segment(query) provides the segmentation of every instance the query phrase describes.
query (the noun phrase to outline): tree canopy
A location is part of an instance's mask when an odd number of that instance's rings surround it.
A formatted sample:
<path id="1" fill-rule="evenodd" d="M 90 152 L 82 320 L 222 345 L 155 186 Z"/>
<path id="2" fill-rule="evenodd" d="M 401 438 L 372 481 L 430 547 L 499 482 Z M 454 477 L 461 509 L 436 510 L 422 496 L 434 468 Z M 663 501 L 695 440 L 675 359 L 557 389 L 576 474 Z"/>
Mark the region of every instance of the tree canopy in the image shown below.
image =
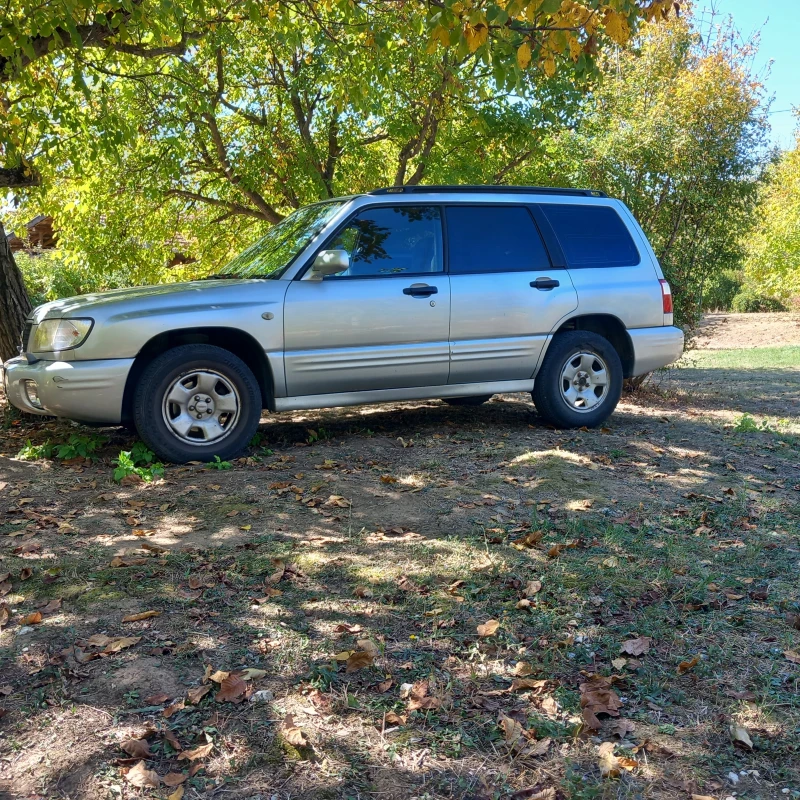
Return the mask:
<path id="1" fill-rule="evenodd" d="M 105 98 L 98 92 L 107 77 L 127 76 L 135 82 L 143 73 L 171 75 L 198 69 L 243 36 L 268 59 L 271 51 L 291 47 L 303 40 L 312 69 L 289 70 L 288 79 L 306 81 L 321 78 L 333 105 L 354 104 L 367 109 L 381 78 L 389 75 L 413 48 L 440 58 L 446 64 L 461 64 L 471 58 L 489 72 L 501 90 L 524 88 L 527 72 L 538 70 L 550 78 L 560 70 L 579 80 L 593 72 L 596 54 L 609 44 L 624 44 L 643 21 L 664 16 L 679 5 L 671 0 L 410 0 L 402 4 L 390 0 L 362 3 L 340 0 L 233 0 L 209 2 L 202 0 L 61 0 L 57 1 L 9 0 L 0 27 L 0 185 L 17 186 L 38 182 L 37 157 L 60 147 L 77 160 L 80 147 L 96 152 L 117 146 L 126 130 L 105 125 L 100 136 L 87 137 L 92 123 L 74 97 L 82 94 L 86 102 L 102 108 Z M 338 70 L 315 63 L 313 45 L 323 46 L 327 55 L 338 49 Z M 425 136 L 417 147 L 425 148 Z"/>

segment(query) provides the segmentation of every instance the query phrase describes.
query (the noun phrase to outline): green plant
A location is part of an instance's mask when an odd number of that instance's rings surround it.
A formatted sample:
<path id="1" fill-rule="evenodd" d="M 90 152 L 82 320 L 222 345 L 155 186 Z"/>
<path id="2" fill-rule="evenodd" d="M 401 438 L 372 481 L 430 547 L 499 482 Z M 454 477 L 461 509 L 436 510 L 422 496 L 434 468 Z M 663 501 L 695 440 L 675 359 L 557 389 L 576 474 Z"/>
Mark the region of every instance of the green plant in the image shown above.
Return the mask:
<path id="1" fill-rule="evenodd" d="M 738 313 L 746 313 L 769 312 L 784 311 L 785 307 L 781 301 L 777 299 L 758 292 L 751 287 L 745 286 L 739 293 L 734 296 L 731 302 L 731 310 Z"/>
<path id="2" fill-rule="evenodd" d="M 21 448 L 16 457 L 21 460 L 37 460 L 51 458 L 53 454 L 54 446 L 50 443 L 49 439 L 42 444 L 38 445 L 33 445 L 30 439 L 28 439 L 25 446 Z"/>
<path id="3" fill-rule="evenodd" d="M 227 470 L 232 468 L 232 464 L 228 461 L 220 460 L 219 456 L 215 455 L 214 457 L 214 461 L 208 463 L 207 466 L 209 468 L 219 470 Z"/>
<path id="4" fill-rule="evenodd" d="M 772 430 L 766 419 L 758 423 L 749 413 L 745 413 L 734 423 L 734 430 L 737 432 L 768 432 Z"/>
<path id="5" fill-rule="evenodd" d="M 153 463 L 145 467 L 141 466 L 137 466 L 132 456 L 132 451 L 121 451 L 117 459 L 113 461 L 115 468 L 113 475 L 115 481 L 119 482 L 129 475 L 134 475 L 144 481 L 148 482 L 152 481 L 155 477 L 163 475 L 164 471 L 163 465 L 158 462 Z"/>
<path id="6" fill-rule="evenodd" d="M 308 436 L 307 441 L 308 444 L 313 444 L 314 442 L 321 441 L 331 438 L 331 435 L 324 427 L 320 426 L 318 430 L 312 429 L 307 429 Z"/>
<path id="7" fill-rule="evenodd" d="M 53 449 L 55 457 L 64 460 L 68 460 L 76 458 L 93 458 L 93 454 L 104 445 L 108 441 L 107 437 L 96 435 L 84 435 L 72 434 L 65 443 L 55 445 Z"/>
<path id="8" fill-rule="evenodd" d="M 132 447 L 130 451 L 131 459 L 137 466 L 145 466 L 154 463 L 155 455 L 142 441 L 137 441 Z"/>

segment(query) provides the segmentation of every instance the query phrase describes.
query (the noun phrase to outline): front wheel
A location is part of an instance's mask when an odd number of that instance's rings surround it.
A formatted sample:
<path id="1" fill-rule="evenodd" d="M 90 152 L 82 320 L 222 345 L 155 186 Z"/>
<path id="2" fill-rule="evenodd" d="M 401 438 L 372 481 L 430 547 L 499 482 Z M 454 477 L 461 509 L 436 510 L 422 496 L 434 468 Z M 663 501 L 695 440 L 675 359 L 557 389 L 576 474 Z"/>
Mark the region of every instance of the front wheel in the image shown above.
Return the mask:
<path id="1" fill-rule="evenodd" d="M 618 353 L 610 342 L 598 334 L 587 331 L 569 331 L 557 335 L 553 338 L 535 380 L 532 395 L 538 414 L 558 428 L 596 427 L 608 419 L 618 404 L 622 392 L 623 368 Z"/>
<path id="2" fill-rule="evenodd" d="M 259 424 L 262 406 L 260 388 L 251 370 L 241 359 L 225 349 L 211 345 L 191 344 L 174 348 L 157 357 L 144 371 L 135 390 L 134 401 L 134 421 L 140 437 L 160 458 L 177 463 L 189 461 L 212 461 L 216 455 L 223 460 L 238 455 L 248 444 Z"/>

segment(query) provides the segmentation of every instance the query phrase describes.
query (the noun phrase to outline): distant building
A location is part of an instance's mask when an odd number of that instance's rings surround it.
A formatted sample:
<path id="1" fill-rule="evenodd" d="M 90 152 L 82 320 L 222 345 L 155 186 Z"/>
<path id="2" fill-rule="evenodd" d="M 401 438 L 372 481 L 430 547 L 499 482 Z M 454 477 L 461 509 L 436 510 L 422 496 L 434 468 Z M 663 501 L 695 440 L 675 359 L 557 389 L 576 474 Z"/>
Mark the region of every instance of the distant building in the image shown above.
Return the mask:
<path id="1" fill-rule="evenodd" d="M 11 251 L 16 252 L 23 250 L 28 251 L 51 249 L 56 246 L 57 238 L 53 230 L 53 217 L 44 215 L 38 215 L 26 224 L 26 236 L 22 238 L 13 233 L 7 233 L 7 241 Z"/>

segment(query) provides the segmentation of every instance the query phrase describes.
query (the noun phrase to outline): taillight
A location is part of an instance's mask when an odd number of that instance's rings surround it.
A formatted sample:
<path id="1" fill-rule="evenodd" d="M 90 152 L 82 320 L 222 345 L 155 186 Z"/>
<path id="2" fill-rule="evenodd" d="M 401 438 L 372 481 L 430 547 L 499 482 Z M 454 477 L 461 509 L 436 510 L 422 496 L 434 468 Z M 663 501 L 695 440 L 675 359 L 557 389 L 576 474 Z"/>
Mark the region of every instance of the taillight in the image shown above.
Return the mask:
<path id="1" fill-rule="evenodd" d="M 670 285 L 665 279 L 659 279 L 662 292 L 663 314 L 673 314 L 673 300 Z"/>

